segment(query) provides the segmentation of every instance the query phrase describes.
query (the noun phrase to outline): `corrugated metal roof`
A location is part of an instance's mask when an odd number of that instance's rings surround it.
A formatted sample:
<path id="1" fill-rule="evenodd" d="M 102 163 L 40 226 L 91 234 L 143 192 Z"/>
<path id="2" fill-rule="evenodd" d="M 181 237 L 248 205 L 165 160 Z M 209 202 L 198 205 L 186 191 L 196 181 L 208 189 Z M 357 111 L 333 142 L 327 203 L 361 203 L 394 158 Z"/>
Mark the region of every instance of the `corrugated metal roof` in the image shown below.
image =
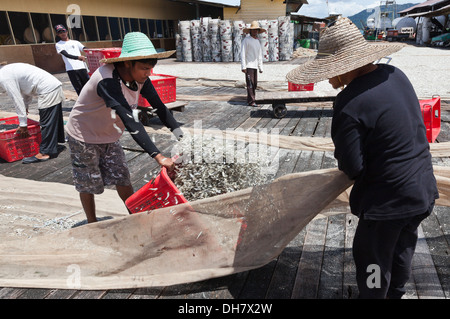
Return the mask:
<path id="1" fill-rule="evenodd" d="M 240 6 L 241 1 L 239 0 L 221 0 L 223 1 L 218 0 L 214 0 L 208 1 L 206 0 L 201 2 L 209 2 L 221 4 L 225 5 L 236 6 Z"/>
<path id="2" fill-rule="evenodd" d="M 415 13 L 411 13 L 406 15 L 406 16 L 413 17 L 420 17 L 418 16 L 430 17 L 450 14 L 450 4 L 446 6 L 445 6 L 433 11 L 432 10 Z"/>
<path id="3" fill-rule="evenodd" d="M 450 2 L 449 0 L 429 0 L 422 3 L 418 4 L 417 4 L 411 7 L 401 11 L 398 13 L 404 13 L 412 11 L 416 11 L 417 12 L 422 8 L 430 7 L 441 4 L 443 5 L 448 2 Z"/>
<path id="4" fill-rule="evenodd" d="M 206 4 L 223 6 L 228 7 L 239 7 L 241 3 L 241 0 L 198 0 L 192 1 L 193 0 L 187 2 L 203 3 Z"/>

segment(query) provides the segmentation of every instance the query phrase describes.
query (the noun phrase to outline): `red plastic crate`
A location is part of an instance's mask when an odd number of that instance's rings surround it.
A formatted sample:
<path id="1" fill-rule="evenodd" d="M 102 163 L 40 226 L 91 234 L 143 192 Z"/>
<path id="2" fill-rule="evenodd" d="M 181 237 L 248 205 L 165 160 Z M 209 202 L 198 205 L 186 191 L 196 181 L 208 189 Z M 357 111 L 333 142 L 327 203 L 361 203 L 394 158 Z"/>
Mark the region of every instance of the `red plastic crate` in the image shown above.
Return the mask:
<path id="1" fill-rule="evenodd" d="M 83 50 L 86 52 L 88 66 L 89 68 L 89 75 L 91 76 L 95 71 L 95 70 L 105 63 L 100 63 L 99 61 L 104 58 L 114 58 L 119 56 L 121 52 L 121 48 L 115 47 L 111 48 L 87 48 Z"/>
<path id="2" fill-rule="evenodd" d="M 149 182 L 127 199 L 125 203 L 132 214 L 147 211 L 148 211 L 160 208 L 168 207 L 188 202 L 174 184 L 168 175 L 165 167 L 163 167 L 159 175 L 154 179 Z"/>
<path id="3" fill-rule="evenodd" d="M 21 138 L 15 133 L 17 128 L 2 131 L 2 126 L 7 125 L 15 125 L 19 126 L 19 122 L 18 117 L 12 117 L 0 119 L 0 157 L 8 162 L 12 162 L 20 160 L 24 158 L 36 155 L 39 151 L 39 146 L 41 142 L 41 134 L 39 122 L 29 119 L 28 120 L 28 131 L 31 137 L 25 138 Z"/>
<path id="4" fill-rule="evenodd" d="M 441 108 L 440 97 L 433 97 L 432 99 L 420 100 L 420 105 L 426 129 L 427 140 L 431 143 L 435 142 L 436 139 L 441 129 Z"/>
<path id="5" fill-rule="evenodd" d="M 152 74 L 150 75 L 151 81 L 163 103 L 168 103 L 176 101 L 176 77 L 168 75 L 160 74 Z M 149 107 L 151 106 L 146 99 L 140 96 L 138 102 L 138 106 L 145 107 Z"/>
<path id="6" fill-rule="evenodd" d="M 314 87 L 314 83 L 312 83 L 304 85 L 296 84 L 289 82 L 288 83 L 288 91 L 313 91 Z"/>

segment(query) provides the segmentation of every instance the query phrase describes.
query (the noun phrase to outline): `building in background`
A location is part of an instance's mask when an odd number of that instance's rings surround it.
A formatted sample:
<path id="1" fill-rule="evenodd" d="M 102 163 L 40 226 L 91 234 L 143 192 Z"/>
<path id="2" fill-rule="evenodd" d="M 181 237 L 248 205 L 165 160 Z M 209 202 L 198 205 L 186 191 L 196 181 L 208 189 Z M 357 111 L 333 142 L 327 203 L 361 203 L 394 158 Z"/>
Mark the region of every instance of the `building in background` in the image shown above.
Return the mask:
<path id="1" fill-rule="evenodd" d="M 79 2 L 80 6 L 76 4 L 71 0 L 43 0 L 37 1 L 15 0 L 2 0 L 0 4 L 0 61 L 15 62 L 23 62 L 33 64 L 51 73 L 64 72 L 64 63 L 55 50 L 56 35 L 53 27 L 58 24 L 63 24 L 68 27 L 70 38 L 78 40 L 89 48 L 110 47 L 121 47 L 123 38 L 126 33 L 132 31 L 139 31 L 149 35 L 156 48 L 171 50 L 175 48 L 175 35 L 177 24 L 180 19 L 192 19 L 199 12 L 205 15 L 218 16 L 223 14 L 222 8 L 206 5 L 195 6 L 184 1 L 154 0 L 103 1 L 97 0 Z"/>
<path id="2" fill-rule="evenodd" d="M 258 20 L 271 20 L 276 19 L 281 16 L 288 16 L 300 9 L 303 4 L 308 4 L 307 0 L 241 0 L 239 8 L 233 7 L 224 7 L 224 19 L 229 20 L 241 20 L 247 23 Z"/>
<path id="3" fill-rule="evenodd" d="M 308 4 L 308 0 L 176 0 L 183 2 L 190 3 L 195 6 L 207 5 L 222 8 L 224 12 L 218 18 L 225 20 L 236 21 L 243 21 L 249 24 L 253 21 L 262 20 L 274 20 L 281 16 L 288 16 L 300 9 L 303 4 Z M 207 17 L 209 16 L 201 13 L 201 8 L 197 8 L 197 14 L 195 19 L 199 19 L 203 17 Z"/>
<path id="4" fill-rule="evenodd" d="M 430 0 L 426 1 L 399 12 L 400 16 L 405 17 L 413 18 L 417 20 L 416 37 L 416 42 L 419 44 L 425 44 L 438 45 L 447 47 L 450 46 L 450 0 Z"/>
<path id="5" fill-rule="evenodd" d="M 98 0 L 82 1 L 77 4 L 70 0 L 41 0 L 37 1 L 17 0 L 2 0 L 0 4 L 0 61 L 29 63 L 37 66 L 52 73 L 64 72 L 64 63 L 55 50 L 56 35 L 53 27 L 58 24 L 63 24 L 68 27 L 70 38 L 78 40 L 89 48 L 114 47 L 121 47 L 124 35 L 128 32 L 139 31 L 148 35 L 157 49 L 172 50 L 176 48 L 175 37 L 179 21 L 207 17 L 231 20 L 242 20 L 249 24 L 252 20 L 274 19 L 297 11 L 308 0 L 228 0 L 220 1 L 180 0 L 152 0 L 104 1 Z"/>

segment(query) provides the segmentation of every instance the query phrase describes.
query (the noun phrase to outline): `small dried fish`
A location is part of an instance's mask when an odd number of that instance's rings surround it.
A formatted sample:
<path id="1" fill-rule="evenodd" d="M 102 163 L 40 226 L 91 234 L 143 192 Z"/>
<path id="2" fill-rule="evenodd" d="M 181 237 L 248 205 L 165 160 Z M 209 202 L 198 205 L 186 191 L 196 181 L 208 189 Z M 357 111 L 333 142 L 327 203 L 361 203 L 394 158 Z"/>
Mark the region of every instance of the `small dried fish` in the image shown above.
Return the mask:
<path id="1" fill-rule="evenodd" d="M 269 159 L 265 158 L 258 158 L 258 161 L 250 163 L 246 161 L 245 150 L 241 145 L 234 144 L 227 141 L 227 152 L 211 146 L 211 141 L 205 138 L 199 139 L 195 138 L 184 138 L 181 144 L 181 161 L 177 161 L 176 166 L 176 175 L 172 178 L 174 183 L 188 201 L 192 201 L 239 190 L 249 187 L 266 183 L 270 177 L 263 168 L 268 166 Z M 230 150 L 230 146 L 235 149 Z"/>

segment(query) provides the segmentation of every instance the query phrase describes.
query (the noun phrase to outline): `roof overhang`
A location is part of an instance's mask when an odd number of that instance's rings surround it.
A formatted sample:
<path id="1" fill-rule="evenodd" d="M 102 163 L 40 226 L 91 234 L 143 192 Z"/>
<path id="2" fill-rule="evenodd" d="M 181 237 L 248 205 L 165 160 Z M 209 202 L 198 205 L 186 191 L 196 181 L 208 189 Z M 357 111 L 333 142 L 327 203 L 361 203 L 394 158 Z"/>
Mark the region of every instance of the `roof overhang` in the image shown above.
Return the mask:
<path id="1" fill-rule="evenodd" d="M 291 14 L 291 20 L 295 20 L 303 23 L 307 23 L 322 22 L 328 22 L 329 20 L 329 18 L 319 18 L 308 16 L 301 15 L 299 14 L 293 14 L 295 13 Z"/>
<path id="2" fill-rule="evenodd" d="M 429 0 L 419 4 L 417 4 L 398 13 L 402 16 L 409 16 L 411 17 L 437 15 L 448 14 L 448 9 L 444 9 L 450 5 L 450 0 Z M 439 14 L 433 14 L 437 12 Z"/>
<path id="3" fill-rule="evenodd" d="M 286 4 L 286 12 L 292 13 L 293 12 L 298 12 L 302 6 L 304 4 L 308 4 L 308 1 L 306 0 L 286 0 L 282 3 Z"/>
<path id="4" fill-rule="evenodd" d="M 430 17 L 444 15 L 450 14 L 450 5 L 448 5 L 446 6 L 436 10 L 432 10 L 424 12 L 419 12 L 415 13 L 407 14 L 404 16 L 411 17 Z"/>
<path id="5" fill-rule="evenodd" d="M 219 7 L 231 7 L 238 8 L 240 7 L 240 1 L 235 1 L 238 2 L 239 2 L 239 4 L 228 4 L 224 2 L 219 1 L 215 2 L 204 1 L 200 0 L 170 0 L 176 2 L 181 2 L 194 4 L 198 4 L 210 6 Z"/>

